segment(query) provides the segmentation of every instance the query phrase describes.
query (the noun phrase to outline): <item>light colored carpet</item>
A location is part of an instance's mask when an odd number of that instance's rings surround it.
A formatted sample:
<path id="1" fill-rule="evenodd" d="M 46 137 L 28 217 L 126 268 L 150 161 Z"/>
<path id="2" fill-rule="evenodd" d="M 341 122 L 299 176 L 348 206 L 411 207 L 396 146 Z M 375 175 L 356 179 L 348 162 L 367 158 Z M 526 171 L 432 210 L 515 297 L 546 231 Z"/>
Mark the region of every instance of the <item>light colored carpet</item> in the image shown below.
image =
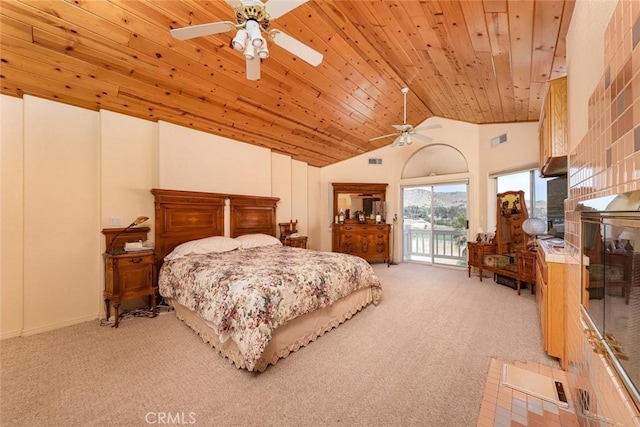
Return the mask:
<path id="1" fill-rule="evenodd" d="M 119 329 L 98 326 L 98 322 L 89 322 L 25 338 L 3 340 L 0 347 L 1 377 L 1 426 L 63 425 L 67 426 L 164 424 L 160 421 L 206 426 L 221 425 L 365 425 L 476 426 L 491 357 L 509 362 L 529 360 L 557 368 L 557 362 L 544 354 L 534 296 L 527 289 L 518 297 L 515 291 L 486 279 L 482 283 L 464 270 L 409 264 L 390 266 L 374 265 L 383 285 L 383 299 L 377 307 L 369 306 L 336 329 L 258 375 L 233 367 L 169 312 L 154 319 L 136 318 L 122 320 Z"/>

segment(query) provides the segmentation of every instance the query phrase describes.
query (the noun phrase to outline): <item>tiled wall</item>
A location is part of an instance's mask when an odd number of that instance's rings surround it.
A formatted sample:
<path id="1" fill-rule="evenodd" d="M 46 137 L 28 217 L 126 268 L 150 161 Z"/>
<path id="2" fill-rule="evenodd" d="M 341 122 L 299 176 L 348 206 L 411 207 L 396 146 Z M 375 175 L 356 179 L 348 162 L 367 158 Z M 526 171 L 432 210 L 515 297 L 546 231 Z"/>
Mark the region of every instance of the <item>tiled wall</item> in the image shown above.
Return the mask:
<path id="1" fill-rule="evenodd" d="M 640 1 L 620 0 L 606 30 L 605 38 L 604 73 L 590 97 L 588 109 L 588 132 L 569 156 L 569 197 L 565 205 L 566 215 L 565 240 L 572 254 L 568 271 L 567 298 L 567 341 L 568 378 L 574 401 L 579 402 L 578 388 L 590 392 L 590 412 L 581 416 L 582 425 L 599 425 L 640 426 L 640 415 L 603 355 L 594 353 L 583 332 L 586 327 L 581 312 L 580 217 L 574 210 L 579 201 L 640 189 Z"/>

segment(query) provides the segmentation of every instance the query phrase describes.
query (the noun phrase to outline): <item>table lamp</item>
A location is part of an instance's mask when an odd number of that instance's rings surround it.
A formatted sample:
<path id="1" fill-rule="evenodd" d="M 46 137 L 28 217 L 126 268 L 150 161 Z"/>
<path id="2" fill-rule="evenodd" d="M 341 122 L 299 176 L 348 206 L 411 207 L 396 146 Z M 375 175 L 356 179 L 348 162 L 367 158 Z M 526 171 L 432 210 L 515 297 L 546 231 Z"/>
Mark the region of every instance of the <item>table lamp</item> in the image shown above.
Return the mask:
<path id="1" fill-rule="evenodd" d="M 114 244 L 117 238 L 123 233 L 132 227 L 146 222 L 149 218 L 145 216 L 139 216 L 130 224 L 125 228 L 116 234 L 112 239 L 108 250 L 107 251 L 108 254 L 115 255 L 123 253 L 123 250 L 114 250 Z"/>
<path id="2" fill-rule="evenodd" d="M 540 235 L 544 233 L 546 228 L 546 225 L 544 221 L 538 218 L 529 218 L 522 223 L 522 229 L 530 236 L 529 240 L 527 244 L 527 249 L 534 251 L 537 250 L 538 245 L 537 240 L 537 235 Z"/>

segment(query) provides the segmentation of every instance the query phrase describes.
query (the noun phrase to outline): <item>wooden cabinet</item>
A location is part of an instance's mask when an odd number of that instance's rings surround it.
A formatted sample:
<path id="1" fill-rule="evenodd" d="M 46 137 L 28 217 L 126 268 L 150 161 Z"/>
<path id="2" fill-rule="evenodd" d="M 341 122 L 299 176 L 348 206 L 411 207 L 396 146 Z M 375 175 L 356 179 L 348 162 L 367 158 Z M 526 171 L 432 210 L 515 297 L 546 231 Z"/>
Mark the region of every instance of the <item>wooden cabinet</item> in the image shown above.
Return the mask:
<path id="1" fill-rule="evenodd" d="M 497 219 L 495 236 L 493 241 L 497 246 L 497 254 L 503 254 L 512 253 L 516 251 L 526 249 L 527 236 L 522 228 L 522 224 L 528 217 L 523 191 L 508 191 L 497 194 Z"/>
<path id="2" fill-rule="evenodd" d="M 379 261 L 390 263 L 390 250 L 389 239 L 391 226 L 388 224 L 362 224 L 354 223 L 352 224 L 334 224 L 333 229 L 333 251 L 359 256 L 370 262 Z"/>
<path id="3" fill-rule="evenodd" d="M 333 213 L 335 219 L 332 232 L 332 251 L 346 253 L 361 257 L 370 262 L 383 261 L 390 265 L 391 261 L 390 232 L 391 228 L 390 224 L 386 224 L 386 208 L 385 201 L 387 184 L 381 183 L 333 183 Z"/>
<path id="4" fill-rule="evenodd" d="M 566 369 L 565 346 L 565 296 L 566 264 L 556 262 L 546 262 L 544 250 L 540 247 L 537 252 L 536 269 L 536 297 L 540 319 L 544 350 L 551 356 L 558 358 L 563 369 Z"/>
<path id="5" fill-rule="evenodd" d="M 155 255 L 153 251 L 145 251 L 114 255 L 104 253 L 105 269 L 105 287 L 104 296 L 106 308 L 106 319 L 110 318 L 110 306 L 112 302 L 114 309 L 115 325 L 117 329 L 119 322 L 119 308 L 121 301 L 148 296 L 153 316 L 156 314 L 156 302 L 155 295 L 158 287 L 154 286 L 155 268 Z"/>
<path id="6" fill-rule="evenodd" d="M 468 256 L 468 274 L 471 278 L 471 271 L 472 267 L 480 269 L 482 268 L 483 263 L 485 255 L 496 254 L 497 246 L 498 245 L 492 244 L 476 243 L 470 242 L 467 244 Z"/>
<path id="7" fill-rule="evenodd" d="M 482 281 L 482 275 L 484 270 L 493 272 L 493 273 L 511 278 L 516 280 L 517 292 L 520 296 L 522 282 L 529 283 L 533 285 L 536 283 L 535 267 L 536 259 L 536 253 L 534 252 L 523 250 L 516 251 L 513 255 L 497 255 L 498 245 L 494 244 L 490 244 L 469 242 L 467 245 L 468 251 L 468 276 L 471 277 L 471 268 L 478 268 L 480 276 L 480 281 Z M 494 255 L 506 261 L 500 264 L 491 264 L 487 263 L 485 257 L 488 255 Z"/>
<path id="8" fill-rule="evenodd" d="M 559 176 L 567 173 L 568 116 L 567 109 L 567 77 L 563 77 L 548 81 L 548 87 L 542 107 L 539 124 L 540 172 L 543 177 L 548 177 Z"/>
<path id="9" fill-rule="evenodd" d="M 124 252 L 125 242 L 131 242 L 147 239 L 148 227 L 134 227 L 132 228 L 106 228 L 101 231 L 105 236 L 105 245 L 107 252 L 103 254 L 105 270 L 105 289 L 103 295 L 106 307 L 106 319 L 110 319 L 110 307 L 113 303 L 115 322 L 114 326 L 117 328 L 119 324 L 119 306 L 122 301 L 148 296 L 153 317 L 156 315 L 156 297 L 157 289 L 156 280 L 155 253 L 152 249 L 136 252 Z M 108 253 L 110 248 L 113 253 Z"/>
<path id="10" fill-rule="evenodd" d="M 284 239 L 280 238 L 284 246 L 294 247 L 306 249 L 307 247 L 307 236 L 299 236 L 295 237 L 285 237 Z"/>

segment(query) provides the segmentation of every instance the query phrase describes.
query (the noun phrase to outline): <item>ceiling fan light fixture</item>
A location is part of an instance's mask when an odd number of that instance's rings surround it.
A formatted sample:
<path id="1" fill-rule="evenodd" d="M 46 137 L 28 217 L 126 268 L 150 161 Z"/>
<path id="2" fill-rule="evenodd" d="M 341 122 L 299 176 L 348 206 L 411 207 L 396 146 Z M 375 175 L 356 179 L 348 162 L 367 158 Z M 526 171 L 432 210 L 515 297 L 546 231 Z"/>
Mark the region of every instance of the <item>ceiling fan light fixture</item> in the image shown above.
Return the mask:
<path id="1" fill-rule="evenodd" d="M 240 52 L 244 51 L 248 35 L 246 30 L 242 29 L 240 29 L 235 36 L 232 41 L 232 45 L 234 49 Z"/>
<path id="2" fill-rule="evenodd" d="M 250 43 L 247 43 L 246 47 L 244 50 L 244 57 L 248 60 L 253 60 L 255 57 L 255 50 L 254 46 Z"/>
<path id="3" fill-rule="evenodd" d="M 248 20 L 246 23 L 246 30 L 253 46 L 256 48 L 259 48 L 263 46 L 266 40 L 261 36 L 260 25 L 254 20 Z"/>
<path id="4" fill-rule="evenodd" d="M 265 59 L 269 57 L 269 51 L 266 43 L 265 43 L 261 46 L 263 47 L 258 48 L 257 53 L 258 53 L 258 57 L 262 59 Z"/>
<path id="5" fill-rule="evenodd" d="M 404 138 L 405 138 L 405 142 L 407 145 L 411 145 L 412 141 L 411 135 L 410 134 L 406 134 Z"/>

